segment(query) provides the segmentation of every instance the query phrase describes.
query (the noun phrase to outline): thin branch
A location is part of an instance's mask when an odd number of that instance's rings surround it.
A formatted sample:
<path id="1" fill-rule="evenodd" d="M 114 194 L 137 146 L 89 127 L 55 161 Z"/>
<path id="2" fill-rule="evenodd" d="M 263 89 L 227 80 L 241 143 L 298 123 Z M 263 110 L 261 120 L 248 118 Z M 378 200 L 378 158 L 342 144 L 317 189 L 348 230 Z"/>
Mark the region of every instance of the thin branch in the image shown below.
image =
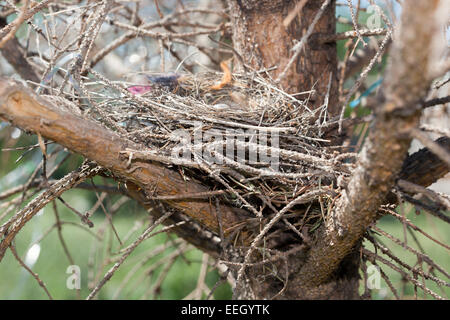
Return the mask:
<path id="1" fill-rule="evenodd" d="M 401 26 L 392 51 L 390 68 L 385 79 L 386 87 L 386 100 L 378 109 L 368 138 L 358 160 L 357 166 L 347 186 L 331 212 L 331 216 L 321 228 L 315 244 L 312 245 L 307 261 L 297 276 L 301 285 L 307 289 L 327 282 L 342 260 L 349 254 L 366 230 L 368 226 L 376 220 L 376 213 L 394 184 L 410 145 L 411 138 L 397 133 L 408 128 L 418 127 L 421 109 L 417 102 L 425 96 L 432 80 L 426 77 L 430 68 L 426 58 L 433 49 L 432 41 L 436 35 L 435 30 L 439 30 L 444 23 L 437 13 L 450 5 L 448 2 L 436 0 L 425 2 L 418 0 L 411 0 L 404 3 Z M 422 21 L 430 21 L 425 26 Z M 443 8 L 439 8 L 441 3 Z"/>
<path id="2" fill-rule="evenodd" d="M 248 265 L 252 254 L 261 240 L 262 240 L 275 223 L 279 221 L 283 216 L 286 213 L 294 206 L 299 204 L 306 203 L 310 202 L 312 199 L 325 192 L 324 190 L 316 190 L 304 194 L 300 196 L 293 200 L 289 203 L 282 209 L 266 224 L 263 229 L 252 242 L 250 247 L 246 253 L 244 259 L 244 261 L 240 268 L 238 272 L 238 276 L 236 282 L 236 286 L 234 294 L 238 293 L 241 288 L 239 286 L 241 285 L 243 278 L 245 269 Z"/>
<path id="3" fill-rule="evenodd" d="M 411 132 L 411 136 L 415 138 L 419 141 L 431 151 L 436 155 L 450 167 L 450 153 L 432 140 L 424 133 L 418 129 L 412 129 Z"/>
<path id="4" fill-rule="evenodd" d="M 414 284 L 419 287 L 425 292 L 426 292 L 431 295 L 435 298 L 439 300 L 444 300 L 444 298 L 438 295 L 419 282 L 408 274 L 406 273 L 398 267 L 391 263 L 387 260 L 381 257 L 366 249 L 363 249 L 363 253 L 368 257 L 378 260 L 404 276 L 407 279 Z"/>
<path id="5" fill-rule="evenodd" d="M 25 21 L 29 19 L 33 16 L 38 12 L 44 8 L 51 2 L 54 0 L 43 0 L 37 4 L 31 9 L 27 11 L 26 11 L 22 18 L 22 21 Z M 14 24 L 9 24 L 0 30 L 0 39 L 4 37 L 7 34 L 15 27 Z"/>
<path id="6" fill-rule="evenodd" d="M 330 3 L 331 0 L 325 0 L 322 4 L 315 17 L 313 21 L 310 25 L 306 33 L 296 45 L 292 48 L 293 54 L 289 61 L 283 70 L 277 78 L 276 81 L 279 82 L 286 76 L 288 71 L 296 60 L 303 48 L 308 39 L 314 31 L 315 26 L 319 20 L 322 16 L 325 10 Z"/>
<path id="7" fill-rule="evenodd" d="M 29 0 L 24 0 L 23 6 L 21 11 L 18 17 L 10 24 L 7 26 L 10 26 L 8 33 L 5 36 L 1 37 L 0 44 L 0 49 L 2 49 L 7 42 L 12 38 L 25 19 L 28 13 L 29 9 Z M 4 29 L 0 30 L 0 34 L 1 34 L 3 30 Z"/>
<path id="8" fill-rule="evenodd" d="M 443 208 L 450 210 L 450 206 L 449 205 L 445 203 L 445 199 L 443 199 L 440 195 L 429 189 L 423 187 L 419 185 L 401 179 L 397 181 L 397 185 L 404 191 L 414 194 L 422 194 L 432 201 L 433 201 L 438 205 Z"/>
<path id="9" fill-rule="evenodd" d="M 135 242 L 126 248 L 124 253 L 119 260 L 119 261 L 115 263 L 113 267 L 107 272 L 103 278 L 91 292 L 87 298 L 87 300 L 93 299 L 99 291 L 104 285 L 114 274 L 117 269 L 122 265 L 125 260 L 134 250 L 141 242 L 145 240 L 150 233 L 173 213 L 169 211 L 166 213 L 146 229 Z"/>
<path id="10" fill-rule="evenodd" d="M 325 43 L 336 42 L 334 41 L 349 39 L 358 37 L 358 35 L 356 31 L 354 30 L 350 30 L 352 31 L 348 31 L 331 35 L 319 35 L 314 39 L 316 40 L 320 43 Z M 362 36 L 375 36 L 386 35 L 387 31 L 385 28 L 378 28 L 376 29 L 361 29 L 359 30 L 359 34 Z"/>
<path id="11" fill-rule="evenodd" d="M 53 298 L 47 288 L 44 282 L 39 278 L 38 274 L 33 272 L 22 260 L 17 253 L 15 246 L 16 245 L 10 244 L 10 248 L 15 258 L 23 268 L 33 276 L 38 283 L 40 287 L 42 287 L 46 294 L 50 300 L 53 300 Z"/>
<path id="12" fill-rule="evenodd" d="M 70 173 L 51 186 L 45 191 L 38 196 L 0 227 L 0 235 L 4 235 L 4 237 L 0 243 L 0 261 L 2 260 L 7 248 L 8 248 L 18 232 L 22 229 L 24 225 L 48 203 L 52 201 L 64 192 L 70 189 L 74 186 L 98 172 L 98 168 L 94 168 L 90 165 L 84 165 L 79 169 L 81 170 Z"/>
<path id="13" fill-rule="evenodd" d="M 18 40 L 14 37 L 7 42 L 0 50 L 2 55 L 15 70 L 24 80 L 28 80 L 36 83 L 40 82 L 39 78 L 33 68 L 25 57 L 25 54 Z M 6 20 L 0 17 L 0 27 L 6 25 Z"/>
<path id="14" fill-rule="evenodd" d="M 367 46 L 367 44 L 362 37 L 362 36 L 359 30 L 358 25 L 357 18 L 353 10 L 353 1 L 351 0 L 347 0 L 348 5 L 350 10 L 353 26 L 355 32 L 357 37 L 358 37 L 358 40 L 362 42 L 364 46 Z"/>

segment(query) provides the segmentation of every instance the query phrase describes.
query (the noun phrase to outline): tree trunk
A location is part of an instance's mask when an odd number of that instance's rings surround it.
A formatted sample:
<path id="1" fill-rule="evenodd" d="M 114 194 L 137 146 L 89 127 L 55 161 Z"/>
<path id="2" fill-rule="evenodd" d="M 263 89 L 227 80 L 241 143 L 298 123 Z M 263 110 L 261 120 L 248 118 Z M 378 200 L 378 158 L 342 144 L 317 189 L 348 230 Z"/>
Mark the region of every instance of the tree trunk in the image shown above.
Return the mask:
<path id="1" fill-rule="evenodd" d="M 273 264 L 271 270 L 255 267 L 248 269 L 247 277 L 249 281 L 244 287 L 248 294 L 239 293 L 239 297 L 302 299 L 358 299 L 360 249 L 362 238 L 367 229 L 376 219 L 377 210 L 385 201 L 398 176 L 411 141 L 411 136 L 404 133 L 416 127 L 419 121 L 421 104 L 417 102 L 424 98 L 432 80 L 431 65 L 428 60 L 433 51 L 440 52 L 441 48 L 433 44 L 432 37 L 445 21 L 444 17 L 437 14 L 447 9 L 449 4 L 438 0 L 427 2 L 416 0 L 405 1 L 399 34 L 391 54 L 391 62 L 385 78 L 385 95 L 380 99 L 367 141 L 358 158 L 357 167 L 346 187 L 335 204 L 326 223 L 320 227 L 307 248 L 294 254 L 286 255 L 284 260 Z M 315 93 L 310 103 L 317 108 L 326 104 L 328 97 L 328 110 L 331 115 L 336 115 L 339 108 L 337 92 L 337 58 L 336 46 L 315 41 L 320 34 L 335 34 L 335 1 L 289 0 L 268 1 L 246 0 L 229 0 L 231 19 L 233 23 L 233 44 L 245 64 L 255 69 L 277 67 L 269 71 L 272 78 L 277 78 L 284 89 L 291 93 L 302 92 L 314 89 Z M 283 249 L 281 242 L 277 249 L 287 252 L 288 248 Z M 291 12 L 297 16 L 290 21 L 286 17 L 292 17 Z M 430 21 L 425 27 L 420 21 Z"/>
<path id="2" fill-rule="evenodd" d="M 320 34 L 334 34 L 336 30 L 335 1 L 330 1 L 324 11 L 320 12 L 324 1 L 283 0 L 271 1 L 246 0 L 230 0 L 229 5 L 233 31 L 232 37 L 234 47 L 246 65 L 257 70 L 277 67 L 269 72 L 271 77 L 276 80 L 284 71 L 285 75 L 279 81 L 284 90 L 290 93 L 308 92 L 314 88 L 314 94 L 309 98 L 310 107 L 317 108 L 324 104 L 328 94 L 328 111 L 331 116 L 338 114 L 339 107 L 338 103 L 337 52 L 335 43 L 319 44 L 313 40 Z M 319 288 L 305 290 L 290 282 L 283 295 L 277 295 L 283 287 L 283 282 L 277 277 L 267 275 L 263 268 L 249 268 L 248 272 L 252 281 L 245 290 L 251 289 L 252 293 L 242 293 L 239 297 L 270 299 L 275 296 L 282 299 L 303 299 L 307 298 L 336 299 L 358 299 L 358 284 L 359 250 L 355 250 L 342 263 L 333 280 Z M 303 265 L 305 257 L 304 251 L 290 256 L 287 261 L 283 261 L 274 267 L 281 271 L 286 269 L 288 275 L 295 275 Z M 289 67 L 289 63 L 294 53 L 292 49 L 305 35 L 309 36 L 298 56 Z M 322 14 L 315 24 L 314 20 L 318 14 Z M 313 25 L 312 33 L 308 34 L 308 29 Z M 305 94 L 298 97 L 304 99 L 309 96 Z"/>
<path id="3" fill-rule="evenodd" d="M 324 1 L 306 1 L 300 12 L 290 21 L 285 20 L 289 15 L 302 5 L 305 1 L 301 0 L 229 0 L 230 13 L 233 30 L 232 38 L 234 48 L 241 56 L 245 64 L 257 70 L 275 67 L 277 68 L 268 72 L 274 80 L 285 70 L 293 54 L 292 49 L 303 37 L 311 26 Z M 309 92 L 312 88 L 316 92 L 308 99 L 312 107 L 320 107 L 324 102 L 328 91 L 329 93 L 329 101 L 328 112 L 332 115 L 336 115 L 338 111 L 337 51 L 335 43 L 317 44 L 310 36 L 310 41 L 306 41 L 300 53 L 280 81 L 281 86 L 289 93 Z M 325 9 L 321 17 L 315 25 L 311 36 L 321 34 L 334 34 L 336 29 L 335 6 L 335 0 L 332 0 Z M 302 99 L 307 98 L 309 93 L 297 97 Z M 330 90 L 327 89 L 330 82 Z"/>

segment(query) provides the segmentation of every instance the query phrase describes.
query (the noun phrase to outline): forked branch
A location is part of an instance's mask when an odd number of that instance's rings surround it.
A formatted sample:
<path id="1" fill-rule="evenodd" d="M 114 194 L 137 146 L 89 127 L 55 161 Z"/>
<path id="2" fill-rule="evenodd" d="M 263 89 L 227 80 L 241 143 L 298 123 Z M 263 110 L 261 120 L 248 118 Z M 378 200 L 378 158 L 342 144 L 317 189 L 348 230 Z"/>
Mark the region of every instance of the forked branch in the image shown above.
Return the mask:
<path id="1" fill-rule="evenodd" d="M 367 228 L 376 220 L 376 213 L 393 186 L 401 168 L 411 142 L 410 131 L 418 126 L 421 110 L 419 102 L 424 99 L 431 82 L 429 75 L 431 60 L 429 58 L 436 55 L 435 40 L 440 34 L 441 27 L 448 17 L 444 17 L 439 13 L 448 12 L 449 2 L 436 0 L 430 1 L 411 0 L 404 3 L 401 26 L 397 34 L 393 46 L 390 65 L 385 82 L 385 100 L 376 111 L 376 118 L 370 129 L 370 134 L 359 157 L 356 169 L 346 188 L 333 209 L 331 217 L 321 230 L 321 234 L 312 248 L 307 261 L 297 276 L 300 286 L 307 288 L 317 287 L 327 282 L 340 263 L 352 250 L 362 237 Z"/>

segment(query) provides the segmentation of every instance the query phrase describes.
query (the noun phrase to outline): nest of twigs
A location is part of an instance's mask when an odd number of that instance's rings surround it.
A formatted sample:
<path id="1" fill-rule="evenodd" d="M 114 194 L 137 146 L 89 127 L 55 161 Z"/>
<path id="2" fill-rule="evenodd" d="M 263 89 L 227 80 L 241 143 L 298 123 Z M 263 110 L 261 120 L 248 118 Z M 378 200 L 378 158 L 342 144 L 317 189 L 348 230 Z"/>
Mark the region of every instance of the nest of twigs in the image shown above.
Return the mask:
<path id="1" fill-rule="evenodd" d="M 311 194 L 301 205 L 319 201 L 322 212 L 314 215 L 325 219 L 328 203 L 336 194 L 336 180 L 349 174 L 352 164 L 341 161 L 349 154 L 340 154 L 327 146 L 329 142 L 323 134 L 333 121 L 327 118 L 327 105 L 312 110 L 308 105 L 309 92 L 292 96 L 278 88 L 276 84 L 257 72 L 232 74 L 225 68 L 225 74 L 217 72 L 208 72 L 191 75 L 152 76 L 153 82 L 145 85 L 148 90 L 140 95 L 134 94 L 129 85 L 124 83 L 113 83 L 92 71 L 97 78 L 93 86 L 81 88 L 88 98 L 80 102 L 87 106 L 84 112 L 121 135 L 142 145 L 148 158 L 162 163 L 181 172 L 185 179 L 193 179 L 211 187 L 211 190 L 226 190 L 222 199 L 236 207 L 243 207 L 259 216 L 275 212 L 303 194 Z M 289 213 L 298 215 L 298 206 L 292 206 Z M 303 219 L 303 225 L 310 219 Z M 312 219 L 315 225 L 318 219 Z"/>

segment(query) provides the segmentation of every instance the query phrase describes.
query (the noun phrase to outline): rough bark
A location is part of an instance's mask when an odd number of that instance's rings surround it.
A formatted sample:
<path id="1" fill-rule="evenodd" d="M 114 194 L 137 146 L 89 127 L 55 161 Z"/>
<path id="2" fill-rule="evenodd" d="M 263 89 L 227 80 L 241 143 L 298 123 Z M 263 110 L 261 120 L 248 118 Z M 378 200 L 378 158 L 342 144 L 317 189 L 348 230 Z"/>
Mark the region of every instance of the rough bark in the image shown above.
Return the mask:
<path id="1" fill-rule="evenodd" d="M 286 0 L 267 1 L 249 0 L 229 0 L 230 14 L 233 30 L 232 38 L 234 47 L 246 64 L 256 69 L 260 69 L 276 67 L 274 71 L 268 71 L 272 78 L 276 79 L 285 68 L 293 54 L 292 49 L 305 33 L 313 21 L 323 1 L 307 1 L 301 11 L 286 28 L 282 22 L 295 8 L 300 1 Z M 331 86 L 329 96 L 329 106 L 328 110 L 332 115 L 336 115 L 338 111 L 337 98 L 337 55 L 335 42 L 331 43 L 319 43 L 312 41 L 308 41 L 303 48 L 302 52 L 290 68 L 280 84 L 287 92 L 294 93 L 309 91 L 314 88 L 315 94 L 310 98 L 311 105 L 317 107 L 324 103 L 330 76 L 331 76 Z M 313 34 L 334 34 L 336 25 L 335 12 L 335 0 L 329 4 L 313 30 Z M 302 98 L 309 97 L 305 94 Z"/>
<path id="2" fill-rule="evenodd" d="M 36 213 L 51 201 L 66 191 L 74 187 L 86 179 L 96 174 L 98 170 L 94 169 L 91 165 L 83 165 L 78 171 L 69 173 L 63 178 L 59 180 L 41 194 L 35 198 L 16 214 L 17 218 L 9 225 L 3 224 L 0 228 L 0 234 L 2 235 L 2 239 L 0 243 L 0 263 L 2 260 L 6 251 L 11 245 L 17 234 Z"/>

